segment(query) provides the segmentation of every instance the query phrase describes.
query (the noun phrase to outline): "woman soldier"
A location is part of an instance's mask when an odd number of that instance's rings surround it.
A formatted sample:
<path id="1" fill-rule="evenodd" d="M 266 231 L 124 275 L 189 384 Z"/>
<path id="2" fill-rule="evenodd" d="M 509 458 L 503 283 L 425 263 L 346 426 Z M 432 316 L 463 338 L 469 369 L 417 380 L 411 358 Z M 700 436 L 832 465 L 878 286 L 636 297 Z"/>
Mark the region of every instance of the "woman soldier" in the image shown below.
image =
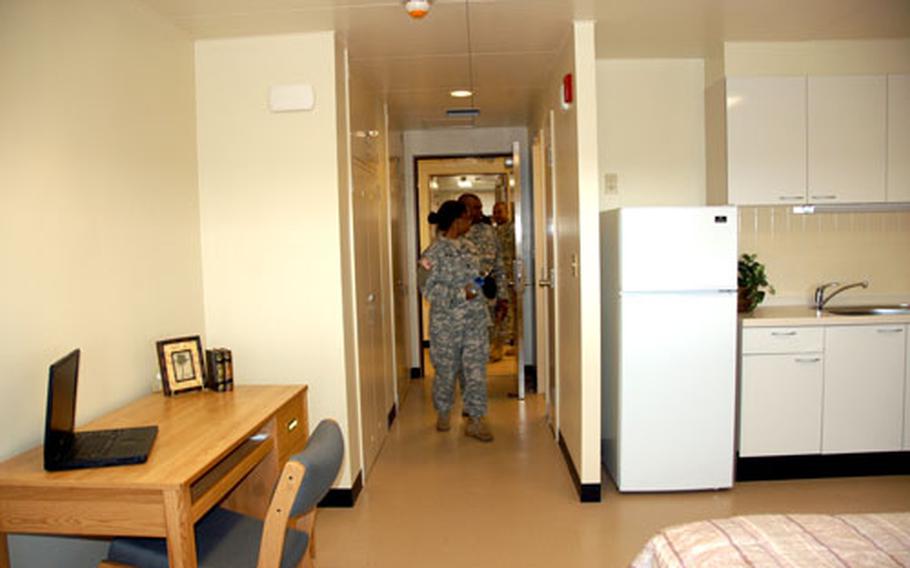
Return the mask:
<path id="1" fill-rule="evenodd" d="M 489 318 L 485 300 L 477 280 L 482 284 L 476 255 L 472 243 L 460 237 L 470 229 L 471 220 L 464 205 L 455 201 L 447 201 L 427 220 L 438 227 L 438 237 L 422 254 L 419 263 L 426 277 L 421 290 L 430 304 L 430 357 L 436 373 L 433 388 L 433 400 L 437 415 L 437 431 L 450 430 L 450 414 L 454 400 L 455 380 L 457 373 L 463 373 L 465 380 L 463 392 L 463 408 L 468 417 L 465 434 L 488 443 L 494 439 L 485 421 L 487 406 L 486 364 L 489 356 L 488 327 Z"/>

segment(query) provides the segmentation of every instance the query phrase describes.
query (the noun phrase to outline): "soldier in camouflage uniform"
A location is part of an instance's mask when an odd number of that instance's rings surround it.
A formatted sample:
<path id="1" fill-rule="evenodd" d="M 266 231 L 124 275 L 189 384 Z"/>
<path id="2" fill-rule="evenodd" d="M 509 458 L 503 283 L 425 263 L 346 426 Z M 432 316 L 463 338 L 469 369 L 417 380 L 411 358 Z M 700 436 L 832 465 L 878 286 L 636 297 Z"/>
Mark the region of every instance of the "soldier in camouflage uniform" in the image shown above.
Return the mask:
<path id="1" fill-rule="evenodd" d="M 492 275 L 496 283 L 496 298 L 488 300 L 488 309 L 490 325 L 489 335 L 492 337 L 496 312 L 507 308 L 509 296 L 508 289 L 509 288 L 505 273 L 502 254 L 495 228 L 484 220 L 481 200 L 474 194 L 467 193 L 459 196 L 459 202 L 463 203 L 471 215 L 473 223 L 469 232 L 465 235 L 466 239 L 474 243 L 478 251 L 479 267 L 482 275 Z"/>
<path id="2" fill-rule="evenodd" d="M 500 245 L 506 282 L 508 283 L 507 292 L 508 304 L 504 306 L 500 305 L 495 314 L 494 323 L 494 328 L 491 339 L 491 358 L 495 361 L 502 358 L 504 342 L 514 342 L 515 336 L 516 309 L 518 309 L 517 296 L 514 285 L 515 239 L 515 226 L 510 217 L 508 203 L 499 201 L 495 204 L 493 210 L 493 220 L 498 241 Z"/>
<path id="3" fill-rule="evenodd" d="M 430 356 L 436 372 L 433 388 L 433 402 L 438 414 L 437 429 L 444 432 L 450 429 L 450 413 L 454 400 L 456 374 L 463 374 L 465 383 L 462 388 L 463 408 L 469 419 L 465 433 L 482 441 L 492 441 L 493 437 L 484 419 L 487 411 L 487 391 L 486 368 L 489 347 L 488 334 L 489 317 L 481 290 L 475 280 L 480 275 L 475 248 L 471 242 L 461 237 L 471 226 L 462 204 L 450 200 L 441 206 L 438 212 L 430 215 L 430 223 L 437 225 L 440 232 L 437 238 L 421 255 L 419 266 L 425 277 L 421 291 L 430 303 Z"/>

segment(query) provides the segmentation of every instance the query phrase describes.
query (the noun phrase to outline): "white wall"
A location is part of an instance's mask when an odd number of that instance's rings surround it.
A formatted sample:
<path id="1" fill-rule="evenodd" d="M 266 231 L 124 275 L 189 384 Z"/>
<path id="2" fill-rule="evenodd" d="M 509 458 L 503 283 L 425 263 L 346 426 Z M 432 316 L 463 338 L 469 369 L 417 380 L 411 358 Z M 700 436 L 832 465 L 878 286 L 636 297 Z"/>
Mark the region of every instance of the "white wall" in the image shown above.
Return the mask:
<path id="1" fill-rule="evenodd" d="M 596 63 L 594 57 L 594 22 L 575 22 L 572 36 L 560 54 L 550 81 L 554 88 L 547 90 L 535 113 L 535 129 L 544 128 L 550 109 L 556 109 L 554 123 L 554 155 L 556 208 L 555 219 L 556 256 L 555 261 L 557 310 L 559 315 L 555 327 L 559 342 L 558 352 L 559 428 L 582 484 L 601 484 L 600 443 L 601 387 L 599 205 L 598 178 L 598 124 Z M 568 110 L 561 110 L 557 87 L 566 73 L 573 73 L 577 100 Z"/>
<path id="2" fill-rule="evenodd" d="M 234 352 L 235 380 L 242 383 L 308 383 L 311 428 L 325 417 L 334 418 L 349 432 L 348 364 L 345 346 L 346 325 L 343 290 L 342 219 L 347 217 L 340 201 L 339 162 L 337 139 L 337 113 L 345 111 L 336 107 L 336 46 L 333 32 L 199 41 L 196 46 L 199 181 L 206 326 L 209 344 L 230 347 Z M 307 83 L 314 87 L 316 107 L 310 112 L 271 113 L 267 105 L 271 85 Z M 359 468 L 359 448 L 348 442 L 348 457 L 338 484 L 349 488 Z"/>
<path id="3" fill-rule="evenodd" d="M 0 419 L 0 461 L 41 442 L 43 434 L 48 364 L 77 346 L 82 348 L 77 425 L 149 393 L 157 370 L 156 339 L 204 332 L 195 155 L 193 48 L 188 38 L 139 2 L 20 0 L 0 1 L 0 252 Z M 41 537 L 10 537 L 12 567 L 94 565 L 103 553 L 105 542 Z"/>
<path id="4" fill-rule="evenodd" d="M 519 141 L 521 150 L 520 172 L 522 189 L 522 215 L 525 220 L 533 219 L 530 187 L 531 179 L 527 128 L 490 128 L 413 130 L 404 132 L 404 170 L 405 184 L 404 197 L 407 204 L 405 221 L 408 232 L 407 246 L 411 260 L 408 264 L 408 314 L 411 322 L 408 352 L 411 368 L 420 368 L 420 335 L 419 292 L 416 286 L 417 230 L 416 205 L 415 157 L 456 155 L 501 154 L 511 154 L 513 141 Z M 523 306 L 525 332 L 523 347 L 526 364 L 533 362 L 533 319 L 527 314 L 533 314 L 532 293 L 527 288 Z M 533 232 L 533 223 L 527 221 L 523 228 L 522 254 L 524 258 L 531 259 Z M 526 260 L 526 264 L 531 271 L 531 264 Z"/>
<path id="5" fill-rule="evenodd" d="M 700 59 L 597 60 L 597 99 L 601 210 L 622 206 L 663 205 L 703 205 L 705 201 L 704 61 Z M 608 190 L 604 177 L 609 173 L 617 175 L 616 191 Z"/>

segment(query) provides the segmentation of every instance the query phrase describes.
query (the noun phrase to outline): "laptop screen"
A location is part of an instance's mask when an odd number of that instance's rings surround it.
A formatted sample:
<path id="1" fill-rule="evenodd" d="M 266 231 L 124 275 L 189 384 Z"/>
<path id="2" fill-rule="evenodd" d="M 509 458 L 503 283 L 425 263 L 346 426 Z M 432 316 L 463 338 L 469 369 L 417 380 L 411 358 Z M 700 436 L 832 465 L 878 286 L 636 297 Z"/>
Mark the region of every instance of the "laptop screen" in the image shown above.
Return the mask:
<path id="1" fill-rule="evenodd" d="M 76 392 L 80 354 L 80 350 L 76 349 L 50 366 L 48 392 L 45 439 L 45 450 L 49 449 L 70 438 L 75 426 Z"/>

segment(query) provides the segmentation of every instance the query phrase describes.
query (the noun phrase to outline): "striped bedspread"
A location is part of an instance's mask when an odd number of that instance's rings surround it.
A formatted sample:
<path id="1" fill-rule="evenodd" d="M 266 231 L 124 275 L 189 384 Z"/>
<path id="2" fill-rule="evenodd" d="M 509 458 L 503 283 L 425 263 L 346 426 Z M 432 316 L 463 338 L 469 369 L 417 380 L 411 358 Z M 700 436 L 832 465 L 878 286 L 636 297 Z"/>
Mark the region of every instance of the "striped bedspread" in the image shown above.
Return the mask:
<path id="1" fill-rule="evenodd" d="M 819 515 L 756 515 L 701 521 L 668 528 L 651 538 L 632 563 L 632 568 L 671 568 L 694 567 L 710 568 L 751 567 L 910 567 L 910 513 L 891 513 L 887 514 Z"/>

